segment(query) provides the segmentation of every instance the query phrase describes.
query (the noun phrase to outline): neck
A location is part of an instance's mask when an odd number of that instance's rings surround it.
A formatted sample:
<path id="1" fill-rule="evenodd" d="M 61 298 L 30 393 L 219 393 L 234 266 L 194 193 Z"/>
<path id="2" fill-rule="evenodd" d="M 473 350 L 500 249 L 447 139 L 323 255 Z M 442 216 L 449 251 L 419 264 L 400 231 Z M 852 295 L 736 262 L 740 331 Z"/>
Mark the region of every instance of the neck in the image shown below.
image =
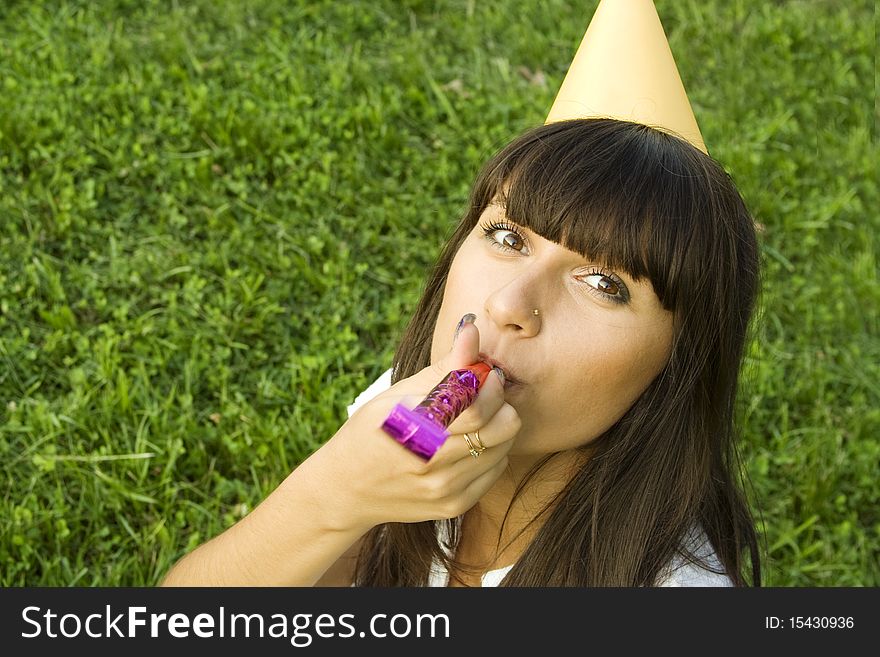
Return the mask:
<path id="1" fill-rule="evenodd" d="M 462 526 L 462 543 L 469 546 L 470 552 L 492 562 L 493 568 L 506 566 L 515 561 L 538 532 L 549 512 L 541 513 L 569 481 L 576 465 L 582 464 L 584 457 L 576 452 L 564 452 L 554 455 L 528 482 L 514 501 L 514 496 L 517 486 L 523 482 L 528 472 L 542 457 L 529 455 L 509 457 L 509 466 L 505 472 L 475 506 L 466 513 Z"/>

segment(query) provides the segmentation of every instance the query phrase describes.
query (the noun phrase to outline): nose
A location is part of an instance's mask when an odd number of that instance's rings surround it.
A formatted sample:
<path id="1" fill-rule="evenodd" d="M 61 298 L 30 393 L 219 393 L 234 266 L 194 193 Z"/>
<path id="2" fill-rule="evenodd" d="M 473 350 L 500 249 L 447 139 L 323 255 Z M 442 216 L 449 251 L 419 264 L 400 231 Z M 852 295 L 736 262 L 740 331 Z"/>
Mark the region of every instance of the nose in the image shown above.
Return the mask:
<path id="1" fill-rule="evenodd" d="M 511 326 L 523 332 L 523 337 L 534 335 L 540 330 L 540 326 L 545 313 L 539 300 L 542 296 L 535 280 L 527 275 L 521 275 L 501 286 L 487 296 L 484 307 L 487 317 L 500 329 Z M 537 308 L 538 314 L 534 312 Z"/>

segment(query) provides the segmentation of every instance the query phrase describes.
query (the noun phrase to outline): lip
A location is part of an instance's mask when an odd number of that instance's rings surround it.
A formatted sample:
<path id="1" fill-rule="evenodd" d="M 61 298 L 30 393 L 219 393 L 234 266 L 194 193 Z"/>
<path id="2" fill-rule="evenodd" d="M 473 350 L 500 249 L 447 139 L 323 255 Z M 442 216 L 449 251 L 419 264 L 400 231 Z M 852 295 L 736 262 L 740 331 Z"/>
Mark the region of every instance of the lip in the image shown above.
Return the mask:
<path id="1" fill-rule="evenodd" d="M 503 371 L 505 380 L 505 388 L 516 385 L 522 385 L 524 382 L 507 366 L 502 362 L 489 356 L 482 352 L 479 355 L 481 361 L 493 367 L 498 367 Z"/>

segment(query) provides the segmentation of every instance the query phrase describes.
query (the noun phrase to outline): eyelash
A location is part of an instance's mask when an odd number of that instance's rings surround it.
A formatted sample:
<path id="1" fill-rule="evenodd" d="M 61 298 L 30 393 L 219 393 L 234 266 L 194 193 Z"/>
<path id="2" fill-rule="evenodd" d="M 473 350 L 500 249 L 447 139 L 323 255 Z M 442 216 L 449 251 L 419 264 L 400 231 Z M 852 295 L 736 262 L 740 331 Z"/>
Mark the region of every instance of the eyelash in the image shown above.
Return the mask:
<path id="1" fill-rule="evenodd" d="M 588 284 L 587 287 L 591 292 L 605 299 L 617 304 L 624 304 L 628 302 L 629 294 L 626 286 L 620 278 L 611 272 L 605 271 L 594 266 L 585 276 L 598 275 L 604 276 L 610 279 L 620 288 L 621 295 L 610 295 Z M 506 252 L 512 251 L 518 253 L 515 249 L 497 241 L 493 236 L 497 231 L 502 230 L 510 232 L 516 235 L 524 244 L 528 245 L 527 241 L 523 235 L 512 225 L 502 222 L 498 222 L 485 225 L 481 225 L 484 237 L 492 246 Z"/>

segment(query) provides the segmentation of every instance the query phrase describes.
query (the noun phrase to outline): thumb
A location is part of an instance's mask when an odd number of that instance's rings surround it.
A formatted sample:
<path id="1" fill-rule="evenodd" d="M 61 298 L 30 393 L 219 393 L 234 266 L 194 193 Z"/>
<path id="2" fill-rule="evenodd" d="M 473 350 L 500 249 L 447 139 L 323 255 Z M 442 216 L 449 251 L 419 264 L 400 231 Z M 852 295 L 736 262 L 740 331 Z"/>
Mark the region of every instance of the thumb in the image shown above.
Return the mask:
<path id="1" fill-rule="evenodd" d="M 471 365 L 479 361 L 480 337 L 479 331 L 475 324 L 476 316 L 472 313 L 468 313 L 462 319 L 457 328 L 452 347 L 448 353 L 437 363 L 437 367 L 440 372 L 444 373 Z"/>

